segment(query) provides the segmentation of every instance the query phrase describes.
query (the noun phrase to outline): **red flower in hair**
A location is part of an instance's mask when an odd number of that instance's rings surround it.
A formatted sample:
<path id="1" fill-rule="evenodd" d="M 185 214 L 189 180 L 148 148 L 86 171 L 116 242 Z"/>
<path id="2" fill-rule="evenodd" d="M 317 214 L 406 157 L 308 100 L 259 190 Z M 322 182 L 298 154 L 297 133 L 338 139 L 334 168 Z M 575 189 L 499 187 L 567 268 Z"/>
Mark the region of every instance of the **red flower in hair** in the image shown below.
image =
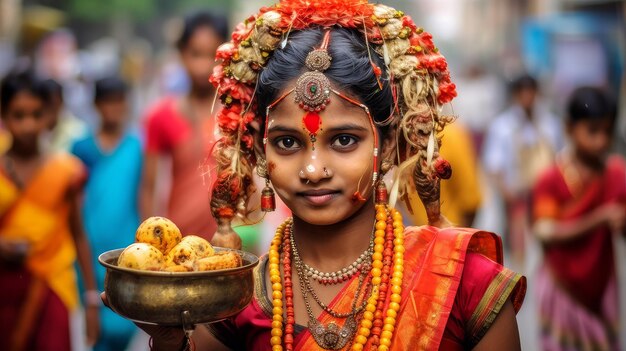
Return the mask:
<path id="1" fill-rule="evenodd" d="M 452 168 L 449 162 L 441 157 L 440 157 L 435 160 L 434 164 L 434 168 L 438 178 L 443 179 L 448 179 L 451 177 L 452 173 Z"/>
<path id="2" fill-rule="evenodd" d="M 218 126 L 223 130 L 229 133 L 235 133 L 239 128 L 244 129 L 247 124 L 251 122 L 254 117 L 254 113 L 251 111 L 247 111 L 242 117 L 242 105 L 239 103 L 234 103 L 229 106 L 224 108 L 218 113 L 217 118 Z"/>
<path id="3" fill-rule="evenodd" d="M 420 67 L 426 69 L 431 72 L 447 72 L 447 60 L 441 55 L 437 54 L 435 55 L 425 55 L 420 58 Z"/>
<path id="4" fill-rule="evenodd" d="M 412 47 L 413 46 L 417 46 L 428 52 L 434 51 L 435 47 L 435 46 L 432 40 L 432 36 L 430 33 L 426 32 L 421 32 L 420 34 L 416 33 L 410 36 L 409 40 Z"/>
<path id="5" fill-rule="evenodd" d="M 219 91 L 219 95 L 230 95 L 234 99 L 247 103 L 251 101 L 251 98 L 253 93 L 253 89 L 250 85 L 243 84 L 232 78 L 225 77 L 218 83 L 220 84 Z"/>
<path id="6" fill-rule="evenodd" d="M 219 64 L 214 67 L 212 74 L 209 78 L 209 81 L 216 87 L 219 85 L 225 74 L 224 73 L 224 66 L 221 64 Z"/>
<path id="7" fill-rule="evenodd" d="M 235 46 L 232 42 L 228 42 L 228 43 L 223 44 L 219 47 L 218 48 L 216 52 L 216 59 L 222 59 L 226 61 L 231 59 L 231 58 L 237 50 Z"/>
<path id="8" fill-rule="evenodd" d="M 453 98 L 457 96 L 456 87 L 454 83 L 452 83 L 448 80 L 449 81 L 444 81 L 440 82 L 439 87 L 439 92 L 438 101 L 440 104 L 444 104 L 451 101 Z"/>
<path id="9" fill-rule="evenodd" d="M 253 147 L 254 140 L 251 134 L 244 134 L 241 139 L 242 144 L 246 147 L 246 148 L 251 150 Z"/>
<path id="10" fill-rule="evenodd" d="M 363 26 L 363 22 L 372 23 L 373 6 L 365 0 L 343 0 L 325 1 L 295 0 L 284 0 L 277 4 L 275 8 L 266 8 L 266 10 L 275 10 L 281 13 L 286 28 L 291 21 L 292 15 L 296 13 L 296 18 L 293 22 L 293 29 L 300 29 L 310 27 L 315 24 L 325 27 L 329 27 L 337 24 L 346 28 L 354 28 Z"/>
<path id="11" fill-rule="evenodd" d="M 247 38 L 250 33 L 254 27 L 255 20 L 255 16 L 253 15 L 252 15 L 244 22 L 238 24 L 232 34 L 232 38 L 235 43 L 238 43 Z"/>
<path id="12" fill-rule="evenodd" d="M 233 104 L 229 107 L 225 107 L 218 113 L 217 119 L 219 127 L 233 134 L 239 128 L 240 124 L 241 116 L 240 117 L 241 109 L 241 104 Z"/>
<path id="13" fill-rule="evenodd" d="M 414 31 L 417 30 L 417 27 L 410 16 L 406 15 L 402 18 L 403 26 L 411 28 L 413 32 Z"/>

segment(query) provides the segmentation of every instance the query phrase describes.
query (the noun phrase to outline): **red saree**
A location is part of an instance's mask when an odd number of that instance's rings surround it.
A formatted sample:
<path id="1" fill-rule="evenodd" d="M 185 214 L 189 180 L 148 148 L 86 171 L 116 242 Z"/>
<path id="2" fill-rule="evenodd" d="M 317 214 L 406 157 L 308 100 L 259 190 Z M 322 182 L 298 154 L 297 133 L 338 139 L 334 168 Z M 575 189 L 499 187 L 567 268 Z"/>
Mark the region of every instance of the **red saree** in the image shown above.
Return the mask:
<path id="1" fill-rule="evenodd" d="M 467 347 L 473 347 L 485 334 L 506 301 L 510 299 L 517 312 L 521 306 L 526 287 L 524 278 L 502 267 L 502 251 L 500 239 L 494 234 L 467 229 L 453 228 L 440 230 L 433 227 L 409 227 L 405 233 L 405 272 L 415 272 L 411 275 L 406 274 L 403 284 L 401 305 L 391 346 L 392 351 L 419 350 L 462 350 Z M 256 275 L 255 297 L 250 305 L 238 315 L 223 322 L 207 325 L 212 334 L 233 350 L 271 351 L 270 338 L 272 311 L 271 301 L 267 298 L 264 284 L 266 257 L 259 266 Z M 359 280 L 354 277 L 329 305 L 339 310 L 349 309 Z M 301 327 L 296 329 L 294 348 L 299 351 L 319 349 L 309 332 Z M 317 318 L 324 323 L 334 319 L 325 312 Z"/>
<path id="2" fill-rule="evenodd" d="M 543 245 L 544 263 L 540 266 L 535 285 L 535 292 L 539 306 L 542 342 L 543 347 L 550 350 L 621 350 L 617 339 L 619 320 L 619 296 L 624 293 L 618 290 L 618 281 L 616 277 L 616 261 L 621 258 L 614 255 L 615 240 L 608 225 L 601 225 L 580 236 L 549 245 Z M 568 177 L 564 164 L 559 163 L 545 172 L 536 184 L 533 195 L 533 214 L 535 220 L 551 219 L 558 221 L 569 221 L 591 215 L 597 208 L 610 203 L 626 204 L 626 165 L 620 157 L 612 157 L 607 162 L 603 174 L 585 184 L 578 184 Z"/>

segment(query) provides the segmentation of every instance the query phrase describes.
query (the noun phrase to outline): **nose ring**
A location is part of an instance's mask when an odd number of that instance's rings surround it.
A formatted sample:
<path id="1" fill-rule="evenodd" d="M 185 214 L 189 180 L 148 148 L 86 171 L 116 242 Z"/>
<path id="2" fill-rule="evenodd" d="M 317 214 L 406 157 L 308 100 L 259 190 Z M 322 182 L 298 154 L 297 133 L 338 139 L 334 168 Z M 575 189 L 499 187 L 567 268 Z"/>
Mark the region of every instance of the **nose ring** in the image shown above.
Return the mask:
<path id="1" fill-rule="evenodd" d="M 305 178 L 305 174 L 303 170 L 300 170 L 299 175 L 300 178 Z"/>
<path id="2" fill-rule="evenodd" d="M 325 167 L 324 166 L 323 171 L 326 177 L 329 177 L 330 176 L 327 168 Z"/>

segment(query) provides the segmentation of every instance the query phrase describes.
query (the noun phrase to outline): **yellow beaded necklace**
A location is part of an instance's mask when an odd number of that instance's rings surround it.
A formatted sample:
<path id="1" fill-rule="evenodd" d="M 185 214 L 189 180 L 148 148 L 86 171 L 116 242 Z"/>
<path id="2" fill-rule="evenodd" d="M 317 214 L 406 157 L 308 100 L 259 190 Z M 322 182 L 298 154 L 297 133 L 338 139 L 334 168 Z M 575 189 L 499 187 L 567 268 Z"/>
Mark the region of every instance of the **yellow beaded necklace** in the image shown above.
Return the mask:
<path id="1" fill-rule="evenodd" d="M 363 350 L 368 341 L 372 338 L 372 345 L 380 351 L 389 350 L 396 322 L 396 317 L 400 307 L 404 265 L 404 228 L 401 214 L 396 210 L 383 204 L 377 204 L 374 244 L 374 252 L 372 256 L 372 267 L 370 271 L 372 288 L 356 334 L 350 350 L 357 351 Z M 270 281 L 272 285 L 272 300 L 273 310 L 271 338 L 272 351 L 293 350 L 293 335 L 287 333 L 284 340 L 283 296 L 291 294 L 291 289 L 284 295 L 280 268 L 280 254 L 285 229 L 291 226 L 293 220 L 289 218 L 277 228 L 269 250 L 269 265 Z M 393 257 L 384 257 L 390 254 L 385 252 L 385 237 L 391 227 L 393 231 Z M 372 333 L 377 315 L 381 315 L 383 322 L 380 332 Z M 385 261 L 391 261 L 393 268 L 393 272 L 390 278 L 385 272 L 384 265 Z M 386 286 L 390 287 L 389 299 L 382 302 L 378 298 L 386 296 Z"/>

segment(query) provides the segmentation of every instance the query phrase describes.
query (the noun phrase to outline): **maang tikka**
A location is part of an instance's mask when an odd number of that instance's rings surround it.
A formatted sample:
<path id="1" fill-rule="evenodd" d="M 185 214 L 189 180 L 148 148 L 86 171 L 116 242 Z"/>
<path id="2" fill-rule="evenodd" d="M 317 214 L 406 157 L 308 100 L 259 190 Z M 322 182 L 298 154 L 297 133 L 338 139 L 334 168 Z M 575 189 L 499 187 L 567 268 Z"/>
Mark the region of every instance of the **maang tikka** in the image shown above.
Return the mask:
<path id="1" fill-rule="evenodd" d="M 327 49 L 330 37 L 330 31 L 326 31 L 322 44 L 319 48 L 312 51 L 306 57 L 305 64 L 309 71 L 302 74 L 296 82 L 295 91 L 295 102 L 299 104 L 300 108 L 306 111 L 302 119 L 304 129 L 308 132 L 313 149 L 315 149 L 315 143 L 317 139 L 317 134 L 321 129 L 322 121 L 319 112 L 323 111 L 330 102 L 331 85 L 329 79 L 322 73 L 330 67 L 332 58 L 328 53 Z"/>

